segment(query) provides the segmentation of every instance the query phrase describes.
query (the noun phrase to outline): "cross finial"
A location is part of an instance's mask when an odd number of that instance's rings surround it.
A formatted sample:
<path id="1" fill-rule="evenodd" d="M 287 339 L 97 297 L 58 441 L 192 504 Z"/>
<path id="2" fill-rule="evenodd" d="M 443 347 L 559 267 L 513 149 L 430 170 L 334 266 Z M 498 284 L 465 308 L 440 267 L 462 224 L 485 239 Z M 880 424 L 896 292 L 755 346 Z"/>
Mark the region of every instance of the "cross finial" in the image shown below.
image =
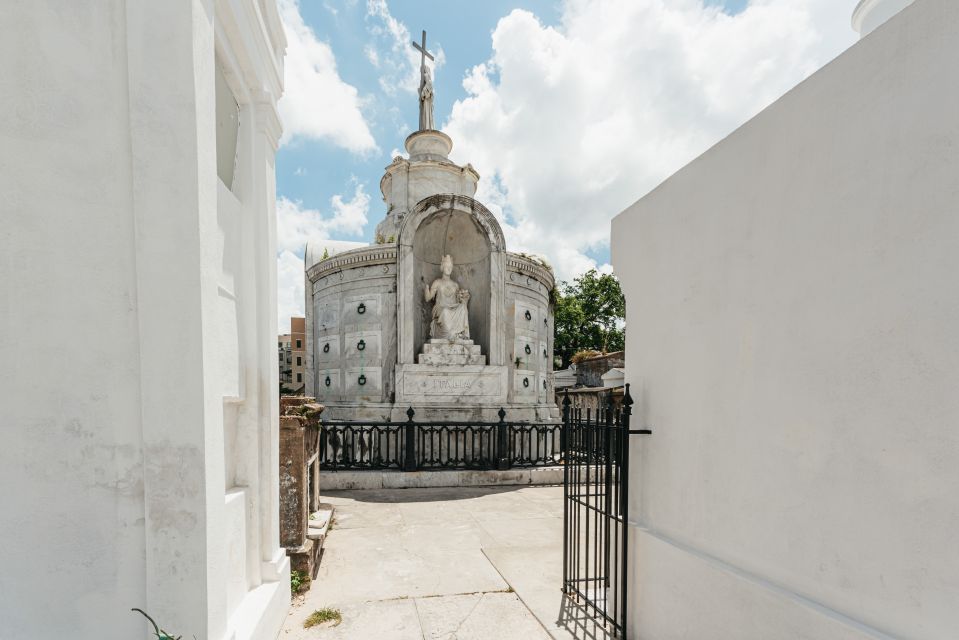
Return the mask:
<path id="1" fill-rule="evenodd" d="M 425 67 L 425 59 L 428 58 L 431 60 L 434 60 L 434 56 L 427 51 L 426 44 L 426 32 L 424 29 L 422 32 L 422 44 L 413 41 L 412 46 L 416 49 L 421 52 L 421 67 Z"/>

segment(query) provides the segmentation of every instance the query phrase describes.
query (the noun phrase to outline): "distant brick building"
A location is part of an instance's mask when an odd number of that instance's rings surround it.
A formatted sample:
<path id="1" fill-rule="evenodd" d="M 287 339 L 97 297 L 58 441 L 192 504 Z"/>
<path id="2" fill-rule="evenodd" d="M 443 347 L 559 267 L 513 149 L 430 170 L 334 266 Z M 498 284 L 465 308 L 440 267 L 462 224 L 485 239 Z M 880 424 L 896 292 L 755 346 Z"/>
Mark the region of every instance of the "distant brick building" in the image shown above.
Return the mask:
<path id="1" fill-rule="evenodd" d="M 287 393 L 294 394 L 302 394 L 304 390 L 304 381 L 306 362 L 305 317 L 291 317 L 290 333 L 279 335 L 278 340 L 278 350 L 280 381 L 285 388 Z"/>

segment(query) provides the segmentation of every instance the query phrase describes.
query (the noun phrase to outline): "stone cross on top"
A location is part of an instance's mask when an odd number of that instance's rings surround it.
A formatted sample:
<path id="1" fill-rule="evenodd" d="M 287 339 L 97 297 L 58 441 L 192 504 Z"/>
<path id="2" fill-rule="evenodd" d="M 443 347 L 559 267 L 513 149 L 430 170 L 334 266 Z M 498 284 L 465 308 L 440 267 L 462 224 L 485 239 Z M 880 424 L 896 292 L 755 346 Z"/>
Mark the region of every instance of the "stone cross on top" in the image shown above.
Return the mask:
<path id="1" fill-rule="evenodd" d="M 426 44 L 426 33 L 424 29 L 422 32 L 422 45 L 414 41 L 412 42 L 412 46 L 416 49 L 421 52 L 421 67 L 425 67 L 425 60 L 427 57 L 431 60 L 434 60 L 434 56 L 427 51 Z"/>
<path id="2" fill-rule="evenodd" d="M 426 44 L 426 33 L 424 29 L 422 32 L 422 44 L 413 41 L 412 46 L 421 53 L 421 77 L 419 91 L 419 131 L 434 130 L 433 107 L 433 88 L 429 70 L 425 63 L 426 57 L 434 61 L 434 56 L 427 51 Z"/>

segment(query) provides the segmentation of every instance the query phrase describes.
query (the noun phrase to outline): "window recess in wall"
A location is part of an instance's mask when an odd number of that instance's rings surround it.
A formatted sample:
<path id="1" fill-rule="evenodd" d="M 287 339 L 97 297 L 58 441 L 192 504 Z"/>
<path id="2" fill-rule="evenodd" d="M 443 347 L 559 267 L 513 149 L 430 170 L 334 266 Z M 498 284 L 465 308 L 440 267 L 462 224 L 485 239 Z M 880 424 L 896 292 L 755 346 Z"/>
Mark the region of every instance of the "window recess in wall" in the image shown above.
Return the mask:
<path id="1" fill-rule="evenodd" d="M 232 191 L 237 157 L 237 144 L 239 128 L 239 106 L 234 94 L 228 84 L 221 66 L 218 62 L 215 66 L 216 147 L 217 173 L 220 180 Z"/>

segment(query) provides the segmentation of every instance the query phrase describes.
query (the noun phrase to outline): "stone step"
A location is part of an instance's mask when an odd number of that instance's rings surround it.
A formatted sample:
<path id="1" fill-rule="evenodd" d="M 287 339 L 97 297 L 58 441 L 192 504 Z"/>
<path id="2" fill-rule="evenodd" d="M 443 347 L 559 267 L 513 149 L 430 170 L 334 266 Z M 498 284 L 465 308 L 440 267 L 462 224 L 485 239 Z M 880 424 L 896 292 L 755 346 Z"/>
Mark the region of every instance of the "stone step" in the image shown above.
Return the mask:
<path id="1" fill-rule="evenodd" d="M 481 354 L 449 354 L 423 353 L 418 356 L 418 364 L 437 365 L 486 365 L 486 358 Z"/>
<path id="2" fill-rule="evenodd" d="M 309 516 L 306 538 L 300 547 L 286 547 L 286 553 L 290 559 L 291 567 L 302 574 L 302 581 L 298 591 L 302 592 L 310 589 L 320 558 L 321 551 L 333 520 L 334 507 L 330 504 L 321 503 L 318 510 Z"/>
<path id="3" fill-rule="evenodd" d="M 333 516 L 334 508 L 331 504 L 321 503 L 318 511 L 310 514 L 308 521 L 308 530 L 307 537 L 315 541 L 322 546 L 329 528 Z"/>

